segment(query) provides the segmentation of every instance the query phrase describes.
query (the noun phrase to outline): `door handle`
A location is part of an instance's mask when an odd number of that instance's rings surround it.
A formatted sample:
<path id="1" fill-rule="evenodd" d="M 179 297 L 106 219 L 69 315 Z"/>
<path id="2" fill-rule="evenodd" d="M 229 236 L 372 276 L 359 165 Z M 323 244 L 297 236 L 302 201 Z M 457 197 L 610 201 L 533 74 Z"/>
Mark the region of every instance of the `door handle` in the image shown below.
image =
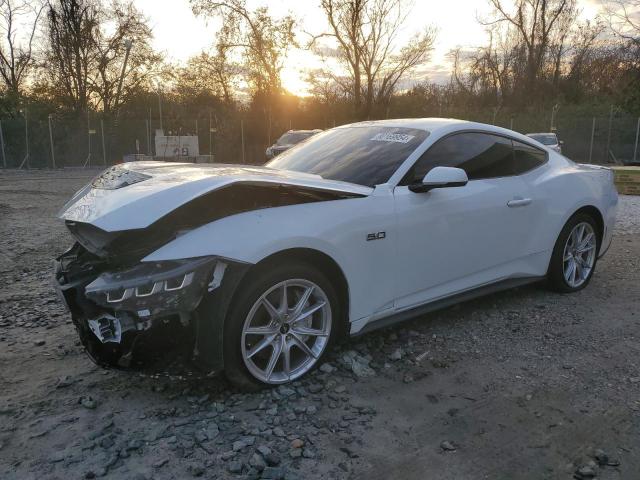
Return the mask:
<path id="1" fill-rule="evenodd" d="M 525 206 L 530 204 L 533 200 L 530 198 L 514 198 L 514 199 L 507 202 L 507 206 L 512 208 Z"/>

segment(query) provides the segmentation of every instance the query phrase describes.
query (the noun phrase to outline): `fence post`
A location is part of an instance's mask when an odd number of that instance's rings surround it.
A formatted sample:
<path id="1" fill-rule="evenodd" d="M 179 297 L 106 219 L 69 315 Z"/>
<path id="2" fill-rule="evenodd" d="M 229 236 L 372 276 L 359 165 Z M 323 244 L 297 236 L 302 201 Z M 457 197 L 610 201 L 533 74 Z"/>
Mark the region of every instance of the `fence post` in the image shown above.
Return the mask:
<path id="1" fill-rule="evenodd" d="M 610 112 L 608 129 L 607 140 L 605 156 L 605 163 L 608 163 L 609 159 L 610 145 L 611 140 L 612 124 L 614 112 L 614 105 L 612 104 L 610 108 Z"/>
<path id="2" fill-rule="evenodd" d="M 25 133 L 26 149 L 26 153 L 27 169 L 30 169 L 30 154 L 29 150 L 28 119 L 28 111 L 25 107 Z"/>
<path id="3" fill-rule="evenodd" d="M 509 129 L 512 130 L 513 130 L 514 119 L 513 116 L 511 116 L 510 121 L 510 125 Z"/>
<path id="4" fill-rule="evenodd" d="M 149 120 L 147 119 L 145 119 L 146 128 L 147 144 L 147 155 L 151 155 L 150 140 L 150 127 Z"/>
<path id="5" fill-rule="evenodd" d="M 550 127 L 550 132 L 553 132 L 555 127 L 555 120 L 556 114 L 559 108 L 559 104 L 555 104 L 552 108 L 551 118 Z"/>
<path id="6" fill-rule="evenodd" d="M 19 167 L 21 170 L 25 163 L 26 163 L 27 167 L 28 170 L 30 166 L 29 163 L 29 150 L 28 129 L 28 113 L 27 108 L 24 109 L 25 127 L 25 135 L 26 153 L 25 157 Z"/>
<path id="7" fill-rule="evenodd" d="M 7 168 L 7 164 L 5 152 L 4 139 L 1 121 L 0 123 L 0 145 L 1 143 L 3 161 L 3 165 L 5 169 Z"/>
<path id="8" fill-rule="evenodd" d="M 52 114 L 48 114 L 48 125 L 49 131 L 50 143 L 52 162 L 52 168 L 55 169 L 56 167 L 55 159 L 54 146 L 52 131 Z"/>
<path id="9" fill-rule="evenodd" d="M 90 166 L 91 152 L 91 142 L 90 117 L 90 113 L 88 109 L 87 114 L 87 127 L 88 149 L 88 155 L 83 166 L 83 168 Z"/>
<path id="10" fill-rule="evenodd" d="M 105 146 L 104 127 L 104 120 L 101 118 L 100 122 L 101 130 L 102 149 L 103 157 L 103 163 L 105 167 L 107 165 L 106 160 L 106 150 Z"/>
<path id="11" fill-rule="evenodd" d="M 593 150 L 594 138 L 596 122 L 596 117 L 593 117 L 592 122 L 591 137 L 590 141 L 589 158 L 589 163 L 592 163 L 592 154 Z"/>
<path id="12" fill-rule="evenodd" d="M 161 93 L 159 87 L 158 88 L 158 100 L 159 114 L 160 130 L 163 130 L 162 108 L 162 104 Z"/>
<path id="13" fill-rule="evenodd" d="M 635 141 L 633 159 L 634 164 L 636 161 L 637 155 L 638 145 L 640 130 L 640 118 L 639 116 L 637 124 Z"/>
<path id="14" fill-rule="evenodd" d="M 241 120 L 241 135 L 242 155 L 242 162 L 244 165 L 245 161 L 245 150 L 244 133 L 243 120 Z"/>

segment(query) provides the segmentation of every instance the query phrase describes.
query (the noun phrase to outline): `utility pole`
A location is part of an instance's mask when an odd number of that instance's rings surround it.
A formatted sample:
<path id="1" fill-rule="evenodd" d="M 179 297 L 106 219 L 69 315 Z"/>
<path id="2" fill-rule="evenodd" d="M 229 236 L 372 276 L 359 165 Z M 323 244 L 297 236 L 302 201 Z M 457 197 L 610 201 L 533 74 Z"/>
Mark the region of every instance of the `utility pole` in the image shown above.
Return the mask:
<path id="1" fill-rule="evenodd" d="M 48 126 L 49 130 L 50 144 L 52 163 L 52 168 L 55 169 L 56 167 L 55 159 L 54 146 L 52 131 L 52 114 L 48 114 Z"/>
<path id="2" fill-rule="evenodd" d="M 116 110 L 116 118 L 119 114 L 119 101 L 121 93 L 123 81 L 124 76 L 126 72 L 126 68 L 128 60 L 133 43 L 133 40 L 127 39 L 124 43 L 126 48 L 125 52 L 125 56 L 120 76 L 118 83 L 115 100 L 114 102 L 114 106 Z"/>

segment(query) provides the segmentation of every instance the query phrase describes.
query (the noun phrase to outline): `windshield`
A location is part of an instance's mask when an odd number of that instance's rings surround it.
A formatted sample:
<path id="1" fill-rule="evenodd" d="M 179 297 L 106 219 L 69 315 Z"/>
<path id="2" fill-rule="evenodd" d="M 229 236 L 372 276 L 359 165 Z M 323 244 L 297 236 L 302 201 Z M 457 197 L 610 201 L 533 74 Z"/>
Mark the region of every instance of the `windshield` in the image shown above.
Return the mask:
<path id="1" fill-rule="evenodd" d="M 530 134 L 529 137 L 545 145 L 554 145 L 558 143 L 557 138 L 555 134 Z"/>
<path id="2" fill-rule="evenodd" d="M 294 132 L 290 133 L 285 133 L 277 140 L 276 145 L 290 145 L 299 143 L 307 138 L 312 135 L 312 133 L 306 132 Z"/>
<path id="3" fill-rule="evenodd" d="M 362 185 L 373 186 L 387 182 L 391 176 L 402 163 L 430 134 L 426 130 L 383 126 L 354 126 L 333 129 L 317 134 L 307 141 L 285 152 L 266 164 L 267 167 L 284 170 L 290 170 L 321 175 L 325 179 L 345 181 Z"/>

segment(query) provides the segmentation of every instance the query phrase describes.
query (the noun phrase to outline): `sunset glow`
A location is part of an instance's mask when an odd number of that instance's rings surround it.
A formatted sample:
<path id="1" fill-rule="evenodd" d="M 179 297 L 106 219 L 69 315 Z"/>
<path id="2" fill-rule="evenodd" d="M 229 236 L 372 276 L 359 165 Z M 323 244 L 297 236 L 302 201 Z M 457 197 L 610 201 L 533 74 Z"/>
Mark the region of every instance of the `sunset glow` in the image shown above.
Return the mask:
<path id="1" fill-rule="evenodd" d="M 428 25 L 436 25 L 439 31 L 429 62 L 414 75 L 414 80 L 428 79 L 442 84 L 448 80 L 451 66 L 446 54 L 456 47 L 471 48 L 481 45 L 485 40 L 485 31 L 478 18 L 486 18 L 491 12 L 486 2 L 475 0 L 452 0 L 448 2 L 416 1 L 403 29 L 399 42 L 407 39 Z M 154 0 L 136 0 L 136 4 L 150 20 L 154 33 L 154 47 L 166 52 L 168 58 L 180 64 L 189 57 L 211 47 L 215 42 L 218 25 L 215 20 L 205 20 L 194 16 L 187 0 L 171 2 L 158 2 Z M 307 95 L 309 87 L 305 71 L 320 67 L 321 62 L 306 46 L 312 36 L 328 30 L 317 0 L 305 0 L 294 2 L 283 0 L 248 0 L 248 6 L 256 7 L 268 4 L 270 11 L 277 16 L 290 14 L 297 18 L 300 26 L 297 40 L 300 46 L 291 50 L 282 73 L 283 84 L 286 90 L 297 95 Z M 586 19 L 594 18 L 600 10 L 597 0 L 580 0 L 581 16 Z"/>

